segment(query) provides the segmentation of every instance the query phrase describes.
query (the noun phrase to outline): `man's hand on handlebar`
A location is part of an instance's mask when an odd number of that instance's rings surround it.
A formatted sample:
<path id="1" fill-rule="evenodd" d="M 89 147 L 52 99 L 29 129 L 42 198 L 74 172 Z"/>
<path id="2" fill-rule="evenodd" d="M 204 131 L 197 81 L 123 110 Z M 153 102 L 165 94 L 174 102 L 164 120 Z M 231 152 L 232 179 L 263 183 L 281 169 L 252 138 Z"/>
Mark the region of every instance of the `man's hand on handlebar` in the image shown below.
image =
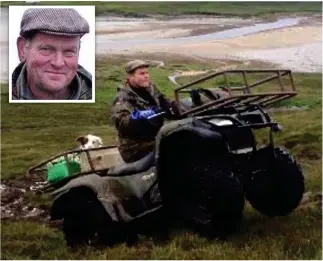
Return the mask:
<path id="1" fill-rule="evenodd" d="M 153 108 L 149 108 L 151 109 L 143 110 L 134 110 L 131 114 L 131 119 L 135 120 L 144 119 L 149 119 L 149 117 L 151 117 L 156 114 L 156 110 Z"/>
<path id="2" fill-rule="evenodd" d="M 166 99 L 163 95 L 161 95 L 157 98 L 159 99 L 160 110 L 165 112 L 164 116 L 167 118 L 172 119 L 180 118 L 179 117 L 179 111 L 176 102 L 174 101 L 171 102 Z"/>

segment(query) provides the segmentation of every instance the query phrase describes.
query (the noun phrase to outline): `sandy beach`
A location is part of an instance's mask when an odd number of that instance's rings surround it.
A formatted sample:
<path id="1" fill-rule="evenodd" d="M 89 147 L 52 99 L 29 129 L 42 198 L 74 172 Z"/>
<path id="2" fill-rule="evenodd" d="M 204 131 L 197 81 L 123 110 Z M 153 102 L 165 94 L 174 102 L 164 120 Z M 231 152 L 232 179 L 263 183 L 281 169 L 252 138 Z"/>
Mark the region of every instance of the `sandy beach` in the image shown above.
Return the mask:
<path id="1" fill-rule="evenodd" d="M 174 17 L 156 16 L 152 18 L 96 17 L 96 56 L 107 56 L 116 54 L 129 55 L 135 55 L 163 53 L 170 55 L 175 54 L 193 58 L 208 59 L 224 59 L 244 61 L 252 60 L 269 63 L 277 68 L 290 69 L 301 72 L 322 72 L 322 15 L 304 16 L 293 16 L 283 17 L 278 16 L 263 20 L 259 18 L 250 18 L 246 19 L 233 17 L 221 17 L 189 16 Z M 0 47 L 1 59 L 0 78 L 1 82 L 8 82 L 8 19 L 7 10 L 1 8 L 1 15 L 1 38 Z"/>
<path id="2" fill-rule="evenodd" d="M 193 22 L 189 24 L 186 19 L 178 19 L 167 21 L 147 19 L 138 20 L 134 27 L 129 30 L 129 25 L 126 19 L 113 21 L 109 32 L 104 31 L 102 23 L 98 28 L 97 44 L 97 54 L 116 54 L 133 55 L 135 54 L 163 52 L 203 58 L 245 60 L 252 60 L 268 62 L 273 64 L 277 67 L 282 67 L 304 72 L 322 72 L 322 24 L 320 15 L 311 17 L 301 17 L 291 26 L 283 26 L 279 28 L 269 29 L 245 35 L 230 37 L 230 28 L 240 28 L 242 32 L 248 26 L 265 22 L 254 19 L 216 18 L 204 18 L 192 20 Z M 212 34 L 218 32 L 228 32 L 228 36 L 224 36 L 223 39 L 210 40 Z"/>

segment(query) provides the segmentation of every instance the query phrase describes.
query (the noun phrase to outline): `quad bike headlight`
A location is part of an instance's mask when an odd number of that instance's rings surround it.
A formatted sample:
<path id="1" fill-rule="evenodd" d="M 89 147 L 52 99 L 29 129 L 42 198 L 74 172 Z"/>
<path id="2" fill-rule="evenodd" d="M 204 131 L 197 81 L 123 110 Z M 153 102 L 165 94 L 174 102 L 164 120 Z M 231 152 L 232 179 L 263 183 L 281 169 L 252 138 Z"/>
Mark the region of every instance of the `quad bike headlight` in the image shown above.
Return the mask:
<path id="1" fill-rule="evenodd" d="M 225 119 L 215 119 L 217 118 L 210 120 L 209 122 L 217 126 L 226 126 L 233 125 L 233 122 L 229 120 Z"/>
<path id="2" fill-rule="evenodd" d="M 274 124 L 272 127 L 272 130 L 275 132 L 279 132 L 283 130 L 282 126 L 278 124 Z"/>

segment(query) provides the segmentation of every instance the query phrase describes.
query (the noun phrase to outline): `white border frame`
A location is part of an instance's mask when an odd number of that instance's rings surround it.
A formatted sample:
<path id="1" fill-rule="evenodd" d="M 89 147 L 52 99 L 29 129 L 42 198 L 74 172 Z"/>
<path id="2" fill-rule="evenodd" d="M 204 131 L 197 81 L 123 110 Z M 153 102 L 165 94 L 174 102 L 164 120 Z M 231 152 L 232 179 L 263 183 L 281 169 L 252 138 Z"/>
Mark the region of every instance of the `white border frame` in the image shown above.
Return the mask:
<path id="1" fill-rule="evenodd" d="M 59 5 L 55 6 L 51 5 L 22 5 L 16 6 L 9 6 L 9 38 L 8 36 L 9 52 L 8 56 L 9 62 L 8 69 L 9 77 L 8 75 L 9 87 L 9 103 L 95 103 L 95 49 L 96 45 L 95 38 L 95 5 L 84 6 L 80 5 L 71 6 Z M 23 13 L 23 12 L 17 13 L 17 9 L 24 11 L 29 8 L 74 8 L 88 21 L 90 29 L 89 33 L 84 35 L 81 39 L 81 47 L 79 59 L 79 64 L 89 71 L 92 75 L 92 100 L 12 100 L 12 75 L 13 71 L 19 63 L 19 60 L 17 52 L 16 40 L 19 35 L 20 27 L 20 23 Z M 19 21 L 19 26 L 17 29 L 17 22 L 13 23 L 12 20 Z M 88 49 L 87 45 L 92 46 Z M 84 65 L 90 65 L 85 67 Z M 90 62 L 88 57 L 90 57 Z M 17 17 L 19 14 L 19 18 Z M 13 29 L 13 25 L 15 28 Z M 84 45 L 82 48 L 82 44 Z"/>

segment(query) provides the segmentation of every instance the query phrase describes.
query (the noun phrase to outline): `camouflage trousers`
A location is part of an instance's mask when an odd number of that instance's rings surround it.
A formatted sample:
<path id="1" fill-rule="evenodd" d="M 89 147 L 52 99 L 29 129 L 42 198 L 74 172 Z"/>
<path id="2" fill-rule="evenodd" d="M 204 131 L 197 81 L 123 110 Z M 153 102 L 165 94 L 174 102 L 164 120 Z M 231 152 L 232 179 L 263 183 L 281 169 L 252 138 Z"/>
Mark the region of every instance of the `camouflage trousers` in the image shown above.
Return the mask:
<path id="1" fill-rule="evenodd" d="M 126 163 L 129 163 L 137 161 L 144 157 L 155 149 L 155 141 L 143 142 L 139 141 L 135 143 L 130 145 L 128 144 L 122 144 L 118 146 L 118 150 L 119 150 L 121 156 Z"/>

